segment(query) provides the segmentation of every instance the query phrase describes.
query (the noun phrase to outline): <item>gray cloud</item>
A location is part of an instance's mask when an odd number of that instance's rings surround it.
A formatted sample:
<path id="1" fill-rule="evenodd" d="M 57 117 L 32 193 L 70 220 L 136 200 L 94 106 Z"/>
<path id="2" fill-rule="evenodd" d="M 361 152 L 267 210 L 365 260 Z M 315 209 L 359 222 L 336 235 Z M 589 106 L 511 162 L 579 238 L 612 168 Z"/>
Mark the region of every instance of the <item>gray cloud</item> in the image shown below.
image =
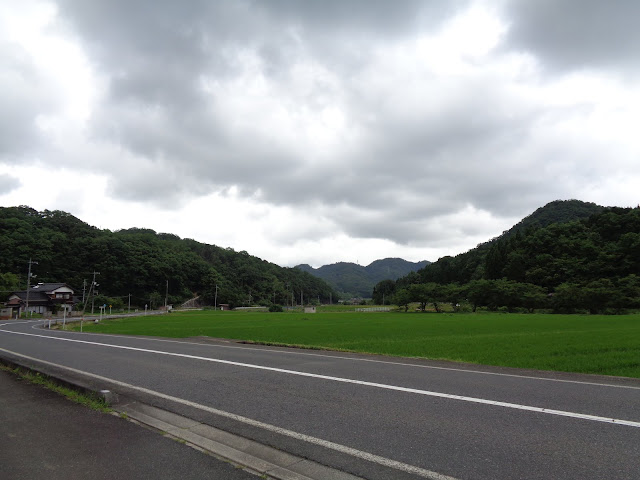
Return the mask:
<path id="1" fill-rule="evenodd" d="M 0 55 L 3 64 L 0 76 L 0 127 L 0 161 L 21 161 L 42 142 L 43 138 L 37 124 L 38 117 L 51 111 L 55 105 L 55 90 L 38 71 L 28 53 L 15 44 L 3 42 L 0 46 Z"/>
<path id="2" fill-rule="evenodd" d="M 109 191 L 113 197 L 174 208 L 190 198 L 235 187 L 239 193 L 275 205 L 293 206 L 322 215 L 335 228 L 358 238 L 383 238 L 404 244 L 440 241 L 451 233 L 433 228 L 433 220 L 459 213 L 470 205 L 503 218 L 523 216 L 550 200 L 577 196 L 581 186 L 597 184 L 605 168 L 600 162 L 605 149 L 595 148 L 591 138 L 553 136 L 575 106 L 556 107 L 531 93 L 552 83 L 554 70 L 635 65 L 639 35 L 628 29 L 637 7 L 629 2 L 608 8 L 599 2 L 506 2 L 502 13 L 510 28 L 499 49 L 476 62 L 469 60 L 462 70 L 439 72 L 418 55 L 415 45 L 420 36 L 434 35 L 472 2 L 339 0 L 324 2 L 302 2 L 293 0 L 212 2 L 58 0 L 61 23 L 79 40 L 106 87 L 87 124 L 95 140 L 117 146 L 119 153 L 91 165 L 111 176 Z M 34 140 L 33 118 L 41 111 L 27 90 L 18 104 L 8 107 L 20 120 L 7 142 L 15 152 Z M 548 78 L 541 79 L 521 65 L 509 66 L 518 52 L 529 52 L 551 71 Z"/>
<path id="3" fill-rule="evenodd" d="M 547 0 L 525 1 L 512 0 L 507 3 L 505 15 L 511 25 L 508 36 L 509 48 L 527 50 L 539 58 L 544 65 L 556 70 L 581 69 L 590 69 L 620 67 L 637 69 L 640 64 L 640 59 L 637 54 L 640 49 L 640 30 L 637 26 L 637 20 L 640 16 L 640 3 L 634 0 L 620 0 L 613 2 L 605 2 L 597 0 Z"/>
<path id="4" fill-rule="evenodd" d="M 20 187 L 21 183 L 19 179 L 7 174 L 0 173 L 0 195 L 8 193 Z"/>

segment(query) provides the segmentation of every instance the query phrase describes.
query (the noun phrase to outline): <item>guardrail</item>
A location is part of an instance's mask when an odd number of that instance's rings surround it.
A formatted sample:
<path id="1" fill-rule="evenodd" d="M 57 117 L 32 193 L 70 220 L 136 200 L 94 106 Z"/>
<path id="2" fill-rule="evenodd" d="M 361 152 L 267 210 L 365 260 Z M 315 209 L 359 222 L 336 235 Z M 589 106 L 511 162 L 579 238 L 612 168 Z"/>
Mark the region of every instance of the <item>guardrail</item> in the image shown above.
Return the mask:
<path id="1" fill-rule="evenodd" d="M 384 312 L 391 311 L 393 307 L 367 307 L 365 308 L 356 308 L 355 311 L 358 312 Z"/>

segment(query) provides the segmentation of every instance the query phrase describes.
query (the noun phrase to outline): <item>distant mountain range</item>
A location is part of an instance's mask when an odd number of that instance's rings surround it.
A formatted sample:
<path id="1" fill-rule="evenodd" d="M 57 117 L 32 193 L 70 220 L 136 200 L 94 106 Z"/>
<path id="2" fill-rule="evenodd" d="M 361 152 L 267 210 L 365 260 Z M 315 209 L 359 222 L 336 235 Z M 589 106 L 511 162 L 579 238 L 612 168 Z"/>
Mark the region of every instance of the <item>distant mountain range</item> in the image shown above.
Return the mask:
<path id="1" fill-rule="evenodd" d="M 352 263 L 341 262 L 316 268 L 303 264 L 295 267 L 322 279 L 345 296 L 371 297 L 374 285 L 383 280 L 401 280 L 412 272 L 417 272 L 430 280 L 439 282 L 454 281 L 466 282 L 475 276 L 482 276 L 476 270 L 484 264 L 486 254 L 497 241 L 504 240 L 533 228 L 541 228 L 554 224 L 561 224 L 586 218 L 604 211 L 606 207 L 573 199 L 553 201 L 535 211 L 499 236 L 471 250 L 456 257 L 445 257 L 435 262 L 424 261 L 415 263 L 397 258 L 377 260 L 365 267 Z"/>
<path id="2" fill-rule="evenodd" d="M 411 262 L 398 258 L 388 258 L 377 260 L 365 267 L 354 263 L 341 262 L 314 268 L 307 264 L 302 264 L 294 267 L 309 273 L 323 280 L 340 292 L 344 296 L 370 298 L 374 287 L 378 282 L 388 279 L 395 280 L 428 265 L 430 261 Z"/>

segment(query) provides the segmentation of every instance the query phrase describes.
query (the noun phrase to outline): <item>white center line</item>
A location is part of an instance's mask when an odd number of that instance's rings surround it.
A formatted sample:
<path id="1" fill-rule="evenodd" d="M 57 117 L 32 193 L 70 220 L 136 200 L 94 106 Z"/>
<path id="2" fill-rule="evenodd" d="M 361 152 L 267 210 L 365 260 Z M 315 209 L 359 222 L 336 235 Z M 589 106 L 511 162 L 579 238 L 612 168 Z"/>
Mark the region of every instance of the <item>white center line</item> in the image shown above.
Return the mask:
<path id="1" fill-rule="evenodd" d="M 640 422 L 579 413 L 538 407 L 466 396 L 431 391 L 345 378 L 311 373 L 253 364 L 199 356 L 148 349 L 80 340 L 4 330 L 0 330 L 2 332 L 19 335 L 43 338 L 50 340 L 62 341 L 100 346 L 104 347 L 178 357 L 255 369 L 338 382 L 365 386 L 389 390 L 481 404 L 531 412 L 568 417 L 578 419 L 640 428 Z"/>

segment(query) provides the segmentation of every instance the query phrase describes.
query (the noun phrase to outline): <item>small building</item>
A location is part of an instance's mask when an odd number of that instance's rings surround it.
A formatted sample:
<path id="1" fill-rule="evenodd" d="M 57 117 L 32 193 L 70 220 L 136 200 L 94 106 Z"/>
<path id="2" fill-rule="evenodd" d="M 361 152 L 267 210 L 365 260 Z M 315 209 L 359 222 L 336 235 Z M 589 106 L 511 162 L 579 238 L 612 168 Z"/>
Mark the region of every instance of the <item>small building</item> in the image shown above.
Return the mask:
<path id="1" fill-rule="evenodd" d="M 304 309 L 304 313 L 316 313 L 316 307 L 314 306 L 305 306 Z"/>
<path id="2" fill-rule="evenodd" d="M 29 289 L 28 294 L 26 290 L 13 292 L 9 297 L 5 305 L 8 308 L 12 309 L 12 316 L 19 316 L 26 311 L 44 315 L 48 315 L 65 309 L 70 312 L 75 304 L 74 295 L 74 290 L 65 283 L 40 283 Z"/>

